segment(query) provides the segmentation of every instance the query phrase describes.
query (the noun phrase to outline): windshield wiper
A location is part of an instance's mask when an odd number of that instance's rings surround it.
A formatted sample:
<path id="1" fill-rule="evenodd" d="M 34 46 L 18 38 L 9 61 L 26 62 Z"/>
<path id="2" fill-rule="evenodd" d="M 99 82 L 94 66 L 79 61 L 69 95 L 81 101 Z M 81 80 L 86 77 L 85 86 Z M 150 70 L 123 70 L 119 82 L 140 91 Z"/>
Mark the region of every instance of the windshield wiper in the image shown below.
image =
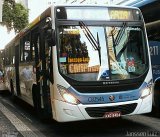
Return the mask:
<path id="1" fill-rule="evenodd" d="M 127 45 L 124 46 L 119 52 L 120 53 L 116 53 L 116 46 L 119 45 L 120 42 L 124 34 L 126 26 L 127 26 L 127 23 L 125 22 L 124 21 L 121 29 L 120 29 L 117 35 L 116 39 L 114 39 L 114 35 L 112 33 L 113 45 L 116 59 L 120 59 L 119 58 L 125 49 L 126 49 Z"/>
<path id="2" fill-rule="evenodd" d="M 117 46 L 119 44 L 122 37 L 125 31 L 125 29 L 127 25 L 126 21 L 125 23 L 124 21 L 121 29 L 120 29 L 115 40 L 115 46 Z"/>
<path id="3" fill-rule="evenodd" d="M 95 50 L 99 51 L 98 52 L 100 65 L 101 65 L 101 54 L 100 49 L 101 49 L 100 45 L 98 31 L 97 34 L 97 41 L 89 29 L 85 24 L 84 22 L 80 21 L 79 24 L 84 33 L 86 37 L 89 41 L 94 49 Z"/>

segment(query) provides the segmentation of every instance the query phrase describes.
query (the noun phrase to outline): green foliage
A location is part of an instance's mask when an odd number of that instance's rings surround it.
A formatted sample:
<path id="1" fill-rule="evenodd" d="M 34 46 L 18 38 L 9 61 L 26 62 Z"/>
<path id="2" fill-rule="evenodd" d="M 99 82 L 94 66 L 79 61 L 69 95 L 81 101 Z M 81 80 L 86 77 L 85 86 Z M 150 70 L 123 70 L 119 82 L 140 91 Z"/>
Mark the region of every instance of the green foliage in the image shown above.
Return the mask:
<path id="1" fill-rule="evenodd" d="M 19 3 L 15 3 L 15 1 L 13 0 L 4 0 L 3 8 L 2 23 L 0 23 L 8 28 L 6 29 L 10 32 L 13 28 L 17 34 L 20 30 L 21 30 L 26 26 L 28 25 L 28 11 L 24 6 Z"/>
<path id="2" fill-rule="evenodd" d="M 12 28 L 12 22 L 13 14 L 12 9 L 12 5 L 10 4 L 6 1 L 4 1 L 3 8 L 3 10 L 2 15 L 3 13 L 2 17 L 2 21 L 3 19 L 2 25 L 5 25 L 7 28 L 9 32 Z"/>
<path id="3" fill-rule="evenodd" d="M 14 8 L 13 10 L 14 14 L 13 22 L 13 26 L 16 32 L 17 32 L 21 30 L 28 25 L 28 10 L 25 9 L 22 5 L 17 3 Z"/>

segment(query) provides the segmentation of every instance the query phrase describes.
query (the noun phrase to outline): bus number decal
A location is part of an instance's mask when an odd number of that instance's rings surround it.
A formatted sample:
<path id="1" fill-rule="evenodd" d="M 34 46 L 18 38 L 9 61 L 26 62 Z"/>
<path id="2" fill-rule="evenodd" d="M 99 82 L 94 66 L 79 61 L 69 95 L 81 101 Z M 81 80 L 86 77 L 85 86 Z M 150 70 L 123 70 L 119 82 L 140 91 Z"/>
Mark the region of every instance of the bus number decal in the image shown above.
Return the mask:
<path id="1" fill-rule="evenodd" d="M 95 103 L 100 102 L 104 102 L 104 97 L 102 96 L 100 97 L 90 97 L 88 98 L 88 102 L 97 102 Z"/>
<path id="2" fill-rule="evenodd" d="M 150 52 L 151 56 L 155 56 L 159 54 L 158 51 L 158 46 L 154 46 L 150 47 Z"/>

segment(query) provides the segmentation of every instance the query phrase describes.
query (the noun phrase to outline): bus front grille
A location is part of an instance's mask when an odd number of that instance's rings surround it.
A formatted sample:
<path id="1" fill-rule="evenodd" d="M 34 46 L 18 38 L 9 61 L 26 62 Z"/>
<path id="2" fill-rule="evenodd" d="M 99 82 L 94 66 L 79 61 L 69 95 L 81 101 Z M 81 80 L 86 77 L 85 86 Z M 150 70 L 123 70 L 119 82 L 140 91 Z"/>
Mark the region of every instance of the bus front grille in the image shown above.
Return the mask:
<path id="1" fill-rule="evenodd" d="M 86 111 L 90 117 L 103 117 L 106 112 L 109 112 L 120 111 L 122 116 L 123 115 L 124 115 L 132 113 L 135 109 L 137 105 L 137 103 L 131 103 L 133 104 L 120 105 L 116 106 L 102 107 L 91 107 L 85 108 Z"/>

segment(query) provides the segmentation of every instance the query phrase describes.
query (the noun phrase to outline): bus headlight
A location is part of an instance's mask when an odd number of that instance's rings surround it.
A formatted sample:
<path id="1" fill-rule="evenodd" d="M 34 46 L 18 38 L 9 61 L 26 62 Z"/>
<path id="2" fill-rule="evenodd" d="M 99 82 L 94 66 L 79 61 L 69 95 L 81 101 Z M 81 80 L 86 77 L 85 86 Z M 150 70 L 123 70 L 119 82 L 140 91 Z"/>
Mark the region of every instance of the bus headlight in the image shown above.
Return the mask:
<path id="1" fill-rule="evenodd" d="M 144 98 L 148 96 L 148 94 L 149 96 L 151 92 L 150 88 L 146 88 L 142 90 L 141 98 L 143 99 Z"/>
<path id="2" fill-rule="evenodd" d="M 57 87 L 59 91 L 59 92 L 64 100 L 65 102 L 70 103 L 75 105 L 80 103 L 76 97 L 70 93 L 69 92 L 66 88 L 63 87 L 58 85 Z"/>
<path id="3" fill-rule="evenodd" d="M 153 81 L 149 82 L 147 86 L 143 89 L 142 88 L 141 97 L 142 99 L 146 97 L 151 94 L 152 88 L 152 82 Z"/>

